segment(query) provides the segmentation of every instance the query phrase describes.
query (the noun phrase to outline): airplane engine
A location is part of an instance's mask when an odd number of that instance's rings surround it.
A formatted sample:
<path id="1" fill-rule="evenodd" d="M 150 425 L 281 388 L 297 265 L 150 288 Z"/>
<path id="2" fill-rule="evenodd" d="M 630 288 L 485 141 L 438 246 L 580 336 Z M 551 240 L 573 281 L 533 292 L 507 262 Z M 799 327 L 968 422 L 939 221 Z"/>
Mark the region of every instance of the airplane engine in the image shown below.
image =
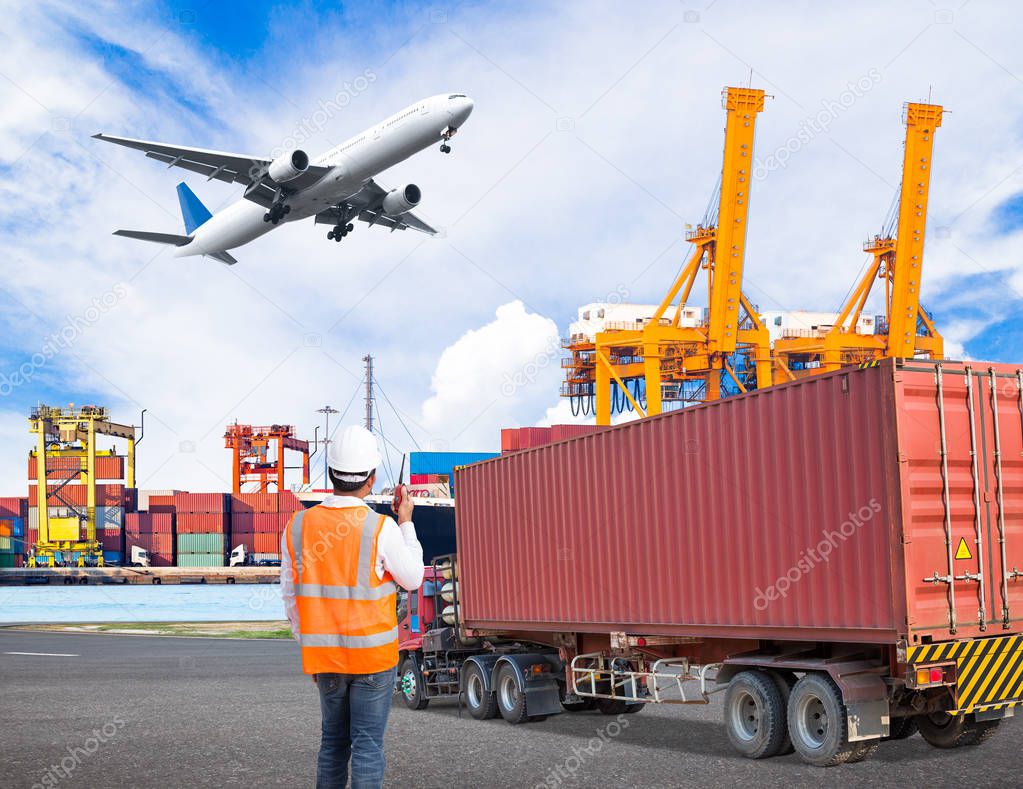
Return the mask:
<path id="1" fill-rule="evenodd" d="M 416 207 L 421 199 L 421 190 L 416 184 L 407 184 L 403 188 L 393 190 L 384 197 L 382 207 L 385 214 L 392 216 L 397 216 L 405 213 Z"/>
<path id="2" fill-rule="evenodd" d="M 309 168 L 309 156 L 300 149 L 294 149 L 276 158 L 270 165 L 268 169 L 268 176 L 277 183 L 285 183 L 302 175 Z"/>

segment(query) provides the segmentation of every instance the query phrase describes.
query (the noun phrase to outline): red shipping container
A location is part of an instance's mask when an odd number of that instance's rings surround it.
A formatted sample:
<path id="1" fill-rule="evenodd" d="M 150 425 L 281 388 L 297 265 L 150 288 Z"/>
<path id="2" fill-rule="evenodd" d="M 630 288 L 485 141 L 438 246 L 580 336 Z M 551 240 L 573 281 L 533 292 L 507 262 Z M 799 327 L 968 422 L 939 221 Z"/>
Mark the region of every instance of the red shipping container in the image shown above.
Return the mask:
<path id="1" fill-rule="evenodd" d="M 422 485 L 428 483 L 428 479 L 430 475 L 426 474 L 409 474 L 409 484 L 414 485 Z"/>
<path id="2" fill-rule="evenodd" d="M 124 550 L 124 539 L 122 533 L 118 531 L 115 535 L 104 531 L 101 536 L 97 535 L 104 551 L 115 551 L 120 552 Z"/>
<path id="3" fill-rule="evenodd" d="M 28 518 L 28 502 L 27 498 L 19 497 L 0 497 L 0 518 Z"/>
<path id="4" fill-rule="evenodd" d="M 601 427 L 594 424 L 560 424 L 551 426 L 551 434 L 550 438 L 551 442 L 560 441 L 585 435 L 598 431 Z"/>
<path id="5" fill-rule="evenodd" d="M 292 491 L 284 491 L 279 494 L 278 503 L 278 511 L 284 513 L 292 513 L 304 509 L 304 506 L 297 496 Z"/>
<path id="6" fill-rule="evenodd" d="M 179 493 L 174 495 L 174 506 L 178 513 L 223 513 L 228 512 L 229 494 L 219 493 Z"/>
<path id="7" fill-rule="evenodd" d="M 231 514 L 240 513 L 246 514 L 257 513 L 277 513 L 279 506 L 277 493 L 242 493 L 238 494 L 231 494 Z"/>
<path id="8" fill-rule="evenodd" d="M 464 621 L 469 627 L 496 630 L 650 634 L 693 637 L 918 644 L 1023 631 L 1023 583 L 988 584 L 984 628 L 979 625 L 977 573 L 998 580 L 1023 563 L 1023 437 L 1017 369 L 1006 365 L 885 361 L 872 368 L 837 371 L 606 429 L 587 436 L 469 466 L 456 472 L 459 500 L 456 524 Z M 948 585 L 924 580 L 954 574 L 955 609 L 951 612 Z M 946 545 L 945 522 L 952 547 L 965 545 L 970 558 L 954 559 Z M 984 531 L 983 546 L 975 544 L 977 517 Z M 648 493 L 637 500 L 630 492 L 638 484 Z M 1004 554 L 997 539 L 1004 523 Z M 941 491 L 951 477 L 947 504 Z M 1003 629 L 1003 605 L 1010 613 Z"/>
<path id="9" fill-rule="evenodd" d="M 226 514 L 202 513 L 185 513 L 179 512 L 176 516 L 176 530 L 177 534 L 201 533 L 225 534 L 229 532 L 228 526 L 229 522 Z"/>
<path id="10" fill-rule="evenodd" d="M 176 512 L 175 505 L 175 495 L 155 495 L 148 498 L 148 512 L 153 513 L 160 513 L 173 514 Z"/>
<path id="11" fill-rule="evenodd" d="M 282 532 L 293 515 L 290 513 L 275 513 L 273 514 L 255 514 L 253 517 L 253 530 L 259 532 Z"/>
<path id="12" fill-rule="evenodd" d="M 76 472 L 85 468 L 84 459 L 73 457 L 49 457 L 48 462 L 47 475 L 48 479 L 62 481 L 69 478 Z M 121 456 L 97 456 L 96 461 L 96 480 L 123 480 L 125 475 L 125 458 Z M 27 477 L 29 481 L 37 481 L 36 457 L 30 455 L 28 459 L 28 472 Z"/>
<path id="13" fill-rule="evenodd" d="M 519 433 L 517 428 L 506 428 L 501 430 L 501 448 L 502 452 L 511 452 L 516 451 L 520 448 Z"/>
<path id="14" fill-rule="evenodd" d="M 232 534 L 239 532 L 250 532 L 255 531 L 254 520 L 254 515 L 251 513 L 243 513 L 241 514 L 232 514 L 231 519 L 231 530 Z"/>

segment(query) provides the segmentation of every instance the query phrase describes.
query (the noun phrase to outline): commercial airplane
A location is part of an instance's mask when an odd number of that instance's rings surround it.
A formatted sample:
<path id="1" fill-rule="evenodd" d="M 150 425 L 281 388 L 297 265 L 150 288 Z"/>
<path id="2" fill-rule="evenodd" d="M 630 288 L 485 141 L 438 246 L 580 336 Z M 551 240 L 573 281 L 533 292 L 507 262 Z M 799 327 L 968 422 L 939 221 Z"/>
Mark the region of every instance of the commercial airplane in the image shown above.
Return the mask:
<path id="1" fill-rule="evenodd" d="M 326 237 L 337 242 L 353 230 L 355 219 L 396 230 L 410 228 L 432 235 L 437 231 L 411 213 L 421 200 L 421 188 L 411 183 L 389 191 L 373 180 L 376 175 L 439 141 L 442 153 L 450 153 L 450 139 L 470 116 L 475 103 L 464 94 L 454 93 L 425 98 L 350 139 L 311 162 L 307 153 L 297 148 L 270 159 L 99 134 L 95 138 L 144 151 L 147 157 L 229 183 L 245 184 L 244 197 L 213 216 L 183 182 L 177 188 L 186 235 L 117 229 L 114 234 L 178 247 L 175 257 L 206 255 L 230 265 L 238 261 L 227 252 L 269 232 L 279 224 L 314 217 L 315 223 L 333 225 Z"/>

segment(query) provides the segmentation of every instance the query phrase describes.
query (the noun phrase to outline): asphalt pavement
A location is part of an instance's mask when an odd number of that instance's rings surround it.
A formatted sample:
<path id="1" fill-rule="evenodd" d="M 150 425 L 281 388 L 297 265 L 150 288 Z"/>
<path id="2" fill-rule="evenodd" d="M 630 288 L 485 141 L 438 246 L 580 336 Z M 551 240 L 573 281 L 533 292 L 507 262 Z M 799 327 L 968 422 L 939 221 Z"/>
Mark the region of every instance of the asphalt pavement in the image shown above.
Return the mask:
<path id="1" fill-rule="evenodd" d="M 95 787 L 262 786 L 312 787 L 319 730 L 319 710 L 315 686 L 300 673 L 297 646 L 292 642 L 0 631 L 0 787 L 67 786 Z M 434 701 L 426 711 L 410 712 L 396 696 L 387 737 L 387 785 L 407 787 L 724 786 L 790 787 L 819 786 L 979 787 L 1023 784 L 1023 729 L 1016 720 L 1005 722 L 993 740 L 976 749 L 935 751 L 919 737 L 883 745 L 872 759 L 860 764 L 823 770 L 803 765 L 795 755 L 753 762 L 733 753 L 720 724 L 721 706 L 651 706 L 634 716 L 606 717 L 594 712 L 557 715 L 545 721 L 512 727 L 501 720 L 475 721 L 450 701 Z"/>

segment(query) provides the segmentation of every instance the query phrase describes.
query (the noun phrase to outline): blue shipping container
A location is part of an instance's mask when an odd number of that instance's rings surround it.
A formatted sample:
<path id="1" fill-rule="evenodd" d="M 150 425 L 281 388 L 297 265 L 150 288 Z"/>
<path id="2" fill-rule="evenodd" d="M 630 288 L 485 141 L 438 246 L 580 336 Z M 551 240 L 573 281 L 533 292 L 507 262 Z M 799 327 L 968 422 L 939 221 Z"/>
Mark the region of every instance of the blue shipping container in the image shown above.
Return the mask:
<path id="1" fill-rule="evenodd" d="M 454 468 L 499 456 L 499 453 L 489 452 L 410 452 L 409 474 L 447 474 L 452 476 L 452 483 Z"/>
<path id="2" fill-rule="evenodd" d="M 105 565 L 111 565 L 115 564 L 119 565 L 123 565 L 123 553 L 118 551 L 103 551 L 103 559 Z"/>

